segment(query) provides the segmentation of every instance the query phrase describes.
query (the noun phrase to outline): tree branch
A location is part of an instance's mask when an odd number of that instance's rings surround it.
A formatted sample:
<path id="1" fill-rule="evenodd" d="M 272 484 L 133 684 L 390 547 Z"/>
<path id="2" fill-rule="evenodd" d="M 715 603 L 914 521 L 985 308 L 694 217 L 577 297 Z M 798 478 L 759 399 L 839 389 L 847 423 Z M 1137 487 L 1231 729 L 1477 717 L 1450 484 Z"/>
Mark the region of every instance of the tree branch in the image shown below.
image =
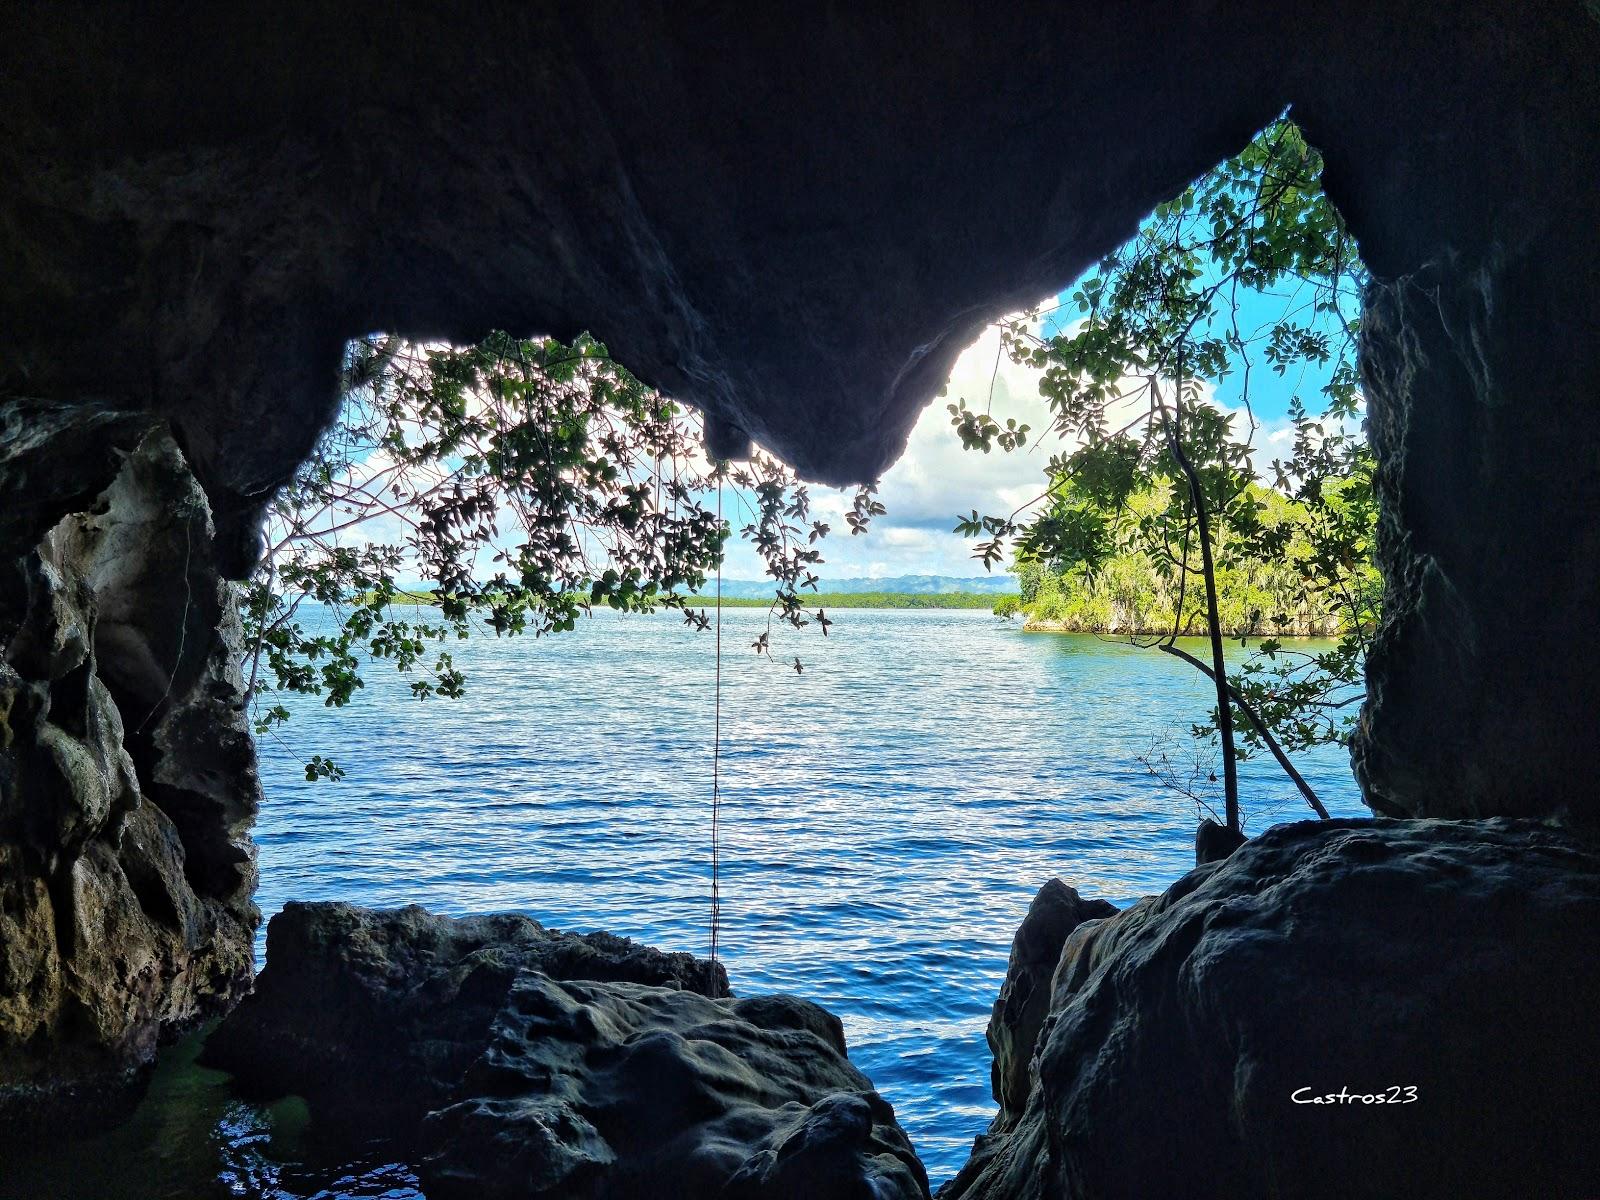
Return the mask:
<path id="1" fill-rule="evenodd" d="M 1306 800 L 1318 817 L 1325 820 L 1330 819 L 1330 815 L 1314 791 L 1288 758 L 1266 724 L 1230 680 L 1225 679 L 1223 683 L 1234 702 L 1252 724 L 1279 764 Z M 1186 651 L 1169 642 L 1161 645 L 1159 649 L 1190 664 L 1215 682 L 1217 678 L 1212 668 Z"/>

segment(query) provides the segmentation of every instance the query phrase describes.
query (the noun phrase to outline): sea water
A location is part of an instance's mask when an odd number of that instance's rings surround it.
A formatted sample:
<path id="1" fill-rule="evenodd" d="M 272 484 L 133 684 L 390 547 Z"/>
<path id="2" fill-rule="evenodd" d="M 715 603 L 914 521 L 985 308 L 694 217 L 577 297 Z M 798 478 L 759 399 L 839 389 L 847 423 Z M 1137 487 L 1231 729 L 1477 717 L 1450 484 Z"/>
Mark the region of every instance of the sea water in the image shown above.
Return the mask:
<path id="1" fill-rule="evenodd" d="M 852 1060 L 890 1101 L 936 1185 L 955 1172 L 994 1113 L 984 1028 L 1004 974 L 1011 938 L 1037 888 L 1052 876 L 1121 905 L 1162 888 L 1192 866 L 1196 802 L 1152 773 L 1149 763 L 1202 794 L 1215 791 L 1186 734 L 1211 704 L 1210 682 L 1173 656 L 1095 636 L 1032 634 L 980 611 L 835 611 L 828 634 L 774 627 L 772 660 L 750 650 L 769 620 L 763 610 L 731 609 L 723 613 L 720 772 L 721 954 L 736 994 L 790 991 L 842 1017 Z M 416 902 L 450 915 L 517 909 L 559 929 L 613 931 L 671 950 L 709 950 L 716 637 L 687 629 L 675 615 L 627 616 L 604 612 L 559 637 L 498 639 L 491 634 L 448 646 L 469 677 L 465 699 L 417 701 L 392 665 L 375 663 L 348 708 L 291 696 L 292 721 L 262 743 L 261 906 L 268 918 L 288 899 L 339 899 L 378 907 Z M 234 1098 L 223 1075 L 193 1066 L 193 1041 L 171 1051 L 134 1121 L 85 1144 L 44 1147 L 0 1163 L 0 1195 L 75 1200 L 219 1195 L 283 1200 L 421 1196 L 410 1168 L 380 1144 L 328 1157 L 307 1134 L 304 1110 L 293 1101 L 262 1109 Z M 1265 756 L 1243 765 L 1247 832 L 1310 815 L 1296 791 Z M 1300 756 L 1299 767 L 1335 815 L 1363 815 L 1345 752 L 1330 748 Z M 334 757 L 347 772 L 342 782 L 306 782 L 300 764 L 313 753 Z"/>

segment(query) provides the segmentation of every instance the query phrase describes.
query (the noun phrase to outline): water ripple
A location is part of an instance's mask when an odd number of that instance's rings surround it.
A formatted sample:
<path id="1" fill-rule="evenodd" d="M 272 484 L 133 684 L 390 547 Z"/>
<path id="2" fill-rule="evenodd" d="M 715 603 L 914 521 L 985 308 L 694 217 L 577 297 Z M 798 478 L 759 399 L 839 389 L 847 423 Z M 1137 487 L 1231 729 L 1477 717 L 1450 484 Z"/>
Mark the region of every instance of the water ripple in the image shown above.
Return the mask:
<path id="1" fill-rule="evenodd" d="M 1192 863 L 1193 806 L 1162 788 L 1136 760 L 1161 734 L 1184 730 L 1210 703 L 1206 680 L 1172 658 L 1088 637 L 1026 635 L 979 612 L 843 612 L 829 640 L 789 638 L 806 662 L 804 675 L 735 650 L 723 660 L 723 952 L 737 991 L 787 990 L 819 1001 L 845 1019 L 853 1056 L 895 1106 L 936 1180 L 953 1173 L 992 1114 L 983 1028 L 1003 974 L 1011 936 L 1036 888 L 1051 875 L 1122 904 L 1163 886 Z M 280 753 L 263 763 L 269 798 L 261 829 L 264 911 L 292 895 L 384 904 L 414 900 L 450 913 L 519 908 L 555 926 L 614 931 L 703 954 L 708 943 L 712 640 L 685 632 L 675 619 L 601 615 L 561 639 L 469 642 L 455 652 L 472 689 L 465 703 L 415 702 L 387 679 L 370 681 L 358 705 L 339 713 L 302 705 L 290 727 L 297 746 L 339 754 L 350 773 L 341 785 L 307 784 Z M 1301 816 L 1293 791 L 1266 762 L 1244 764 L 1247 805 L 1262 811 L 1256 825 Z M 1346 756 L 1327 750 L 1301 766 L 1336 812 L 1359 812 Z M 725 644 L 745 647 L 764 617 L 739 609 L 726 614 Z"/>
<path id="2" fill-rule="evenodd" d="M 1207 681 L 1172 658 L 1087 637 L 1027 635 L 980 612 L 842 612 L 829 640 L 788 635 L 782 651 L 802 654 L 806 674 L 743 653 L 764 617 L 748 609 L 726 613 L 723 713 L 723 952 L 736 992 L 791 991 L 841 1015 L 854 1059 L 892 1103 L 937 1184 L 957 1169 L 993 1113 L 984 1027 L 1004 973 L 1011 937 L 1037 887 L 1051 875 L 1122 905 L 1164 886 L 1192 864 L 1193 805 L 1161 787 L 1136 760 L 1160 735 L 1182 731 L 1210 705 Z M 286 736 L 299 753 L 333 753 L 349 773 L 341 784 L 309 784 L 281 747 L 264 746 L 260 905 L 268 917 L 288 899 L 343 899 L 378 907 L 414 902 L 451 914 L 520 909 L 557 928 L 610 931 L 701 954 L 708 948 L 713 643 L 670 618 L 600 615 L 559 639 L 473 640 L 451 649 L 470 680 L 467 700 L 414 702 L 395 673 L 377 667 L 356 703 L 341 711 L 297 702 Z M 196 1131 L 170 1119 L 165 1137 L 217 1138 L 212 1177 L 226 1194 L 277 1198 L 419 1196 L 405 1167 L 378 1161 L 315 1169 L 286 1147 L 258 1149 L 259 1130 L 224 1133 L 212 1111 Z M 1255 828 L 1304 813 L 1296 795 L 1267 762 L 1248 761 L 1242 774 Z M 1337 815 L 1360 813 L 1346 755 L 1332 750 L 1308 756 L 1300 766 Z"/>

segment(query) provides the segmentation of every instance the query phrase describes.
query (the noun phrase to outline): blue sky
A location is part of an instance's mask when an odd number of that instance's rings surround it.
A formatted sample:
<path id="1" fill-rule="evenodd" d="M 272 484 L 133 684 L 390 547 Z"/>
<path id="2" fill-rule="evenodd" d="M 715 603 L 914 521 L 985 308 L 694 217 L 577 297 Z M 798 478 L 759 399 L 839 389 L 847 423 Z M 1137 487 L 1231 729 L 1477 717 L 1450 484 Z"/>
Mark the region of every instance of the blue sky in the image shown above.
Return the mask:
<path id="1" fill-rule="evenodd" d="M 943 396 L 932 399 L 913 430 L 906 449 L 880 481 L 880 498 L 888 510 L 864 536 L 851 536 L 844 517 L 853 493 L 812 487 L 813 517 L 828 522 L 833 532 L 820 545 L 825 562 L 818 572 L 823 579 L 884 578 L 910 574 L 967 577 L 984 575 L 983 565 L 972 558 L 970 541 L 952 532 L 957 513 L 1008 513 L 1042 493 L 1046 461 L 1066 447 L 1048 429 L 1048 414 L 1038 394 L 1038 373 L 1001 353 L 998 325 L 987 328 L 957 360 Z M 1273 457 L 1286 448 L 1292 435 L 1287 419 L 1290 398 L 1298 392 L 1315 412 L 1327 372 L 1300 372 L 1281 378 L 1259 364 L 1250 375 L 1251 404 L 1260 427 L 1255 436 L 1257 472 L 1265 477 Z M 1001 423 L 1011 417 L 1032 427 L 1029 444 L 1020 451 L 983 453 L 964 449 L 952 428 L 946 404 L 964 398 L 970 407 L 988 410 Z M 1246 337 L 1307 303 L 1309 288 L 1299 294 L 1241 294 L 1239 324 Z M 736 537 L 730 545 L 726 579 L 763 580 L 765 567 L 747 543 Z M 1079 316 L 1076 307 L 1063 303 L 1077 283 L 1040 305 L 1042 330 L 1048 335 Z M 394 518 L 378 517 L 350 536 L 365 540 L 403 542 L 407 533 Z M 1217 386 L 1211 400 L 1226 409 L 1239 410 L 1245 379 L 1240 371 Z M 725 499 L 727 517 L 736 530 L 747 522 L 732 492 Z"/>
<path id="2" fill-rule="evenodd" d="M 1023 450 L 1009 454 L 996 450 L 989 454 L 964 450 L 950 425 L 946 404 L 963 396 L 971 407 L 988 407 L 998 421 L 1013 417 L 1043 434 L 1048 423 L 1035 372 L 999 356 L 998 328 L 990 328 L 958 359 L 949 381 L 947 398 L 933 399 L 914 428 L 905 452 L 880 480 L 880 496 L 888 510 L 865 535 L 851 537 L 842 518 L 850 494 L 814 487 L 813 506 L 834 528 L 823 544 L 822 578 L 887 577 L 908 574 L 933 574 L 964 577 L 984 574 L 982 565 L 971 557 L 970 541 L 951 532 L 957 513 L 1004 513 L 1039 494 L 1044 482 L 1044 463 L 1063 446 L 1052 434 L 1032 438 Z M 1313 412 L 1320 411 L 1319 392 L 1328 372 L 1300 371 L 1281 378 L 1258 361 L 1249 378 L 1250 403 L 1260 427 L 1255 437 L 1257 471 L 1264 474 L 1277 453 L 1286 449 L 1291 436 L 1287 415 L 1291 398 L 1298 393 Z M 1309 290 L 1299 293 L 1241 293 L 1239 323 L 1243 335 L 1284 318 L 1284 313 L 1308 303 Z M 763 568 L 748 546 L 736 541 L 730 551 L 727 578 L 762 579 Z M 1076 308 L 1063 306 L 1076 284 L 1067 287 L 1058 299 L 1041 305 L 1043 331 L 1050 333 L 1078 316 Z M 1238 371 L 1215 390 L 1213 400 L 1228 410 L 1239 409 L 1246 380 Z"/>

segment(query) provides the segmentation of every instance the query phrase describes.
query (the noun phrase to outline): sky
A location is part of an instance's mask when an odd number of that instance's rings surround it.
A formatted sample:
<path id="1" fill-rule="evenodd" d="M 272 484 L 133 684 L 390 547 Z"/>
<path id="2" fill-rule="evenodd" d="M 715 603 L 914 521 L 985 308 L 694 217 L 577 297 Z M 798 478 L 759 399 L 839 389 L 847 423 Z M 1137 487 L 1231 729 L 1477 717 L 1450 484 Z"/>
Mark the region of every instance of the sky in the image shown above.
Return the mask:
<path id="1" fill-rule="evenodd" d="M 972 557 L 971 540 L 952 532 L 957 515 L 977 510 L 982 515 L 1006 513 L 1041 494 L 1047 460 L 1067 448 L 1048 428 L 1048 413 L 1038 393 L 1038 371 L 1000 354 L 999 324 L 989 327 L 957 360 L 943 398 L 935 398 L 920 416 L 903 454 L 879 481 L 879 497 L 888 510 L 864 535 L 850 536 L 842 517 L 852 493 L 812 487 L 813 515 L 832 524 L 833 531 L 821 544 L 823 590 L 829 578 L 885 578 L 916 573 L 968 577 L 984 575 L 984 565 Z M 1287 416 L 1290 398 L 1298 392 L 1313 409 L 1323 377 L 1303 373 L 1280 379 L 1258 365 L 1250 379 L 1251 406 L 1261 427 L 1255 436 L 1257 473 L 1265 476 L 1273 456 L 1288 449 L 1293 435 Z M 1032 427 L 1026 447 L 1010 454 L 996 448 L 989 454 L 964 449 L 950 422 L 946 405 L 964 397 L 970 409 L 988 407 L 992 389 L 991 415 L 1002 424 L 1011 417 Z M 1292 297 L 1251 295 L 1241 298 L 1240 323 L 1244 330 L 1280 319 Z M 760 579 L 765 571 L 752 550 L 736 538 L 726 566 L 727 579 Z M 1043 330 L 1050 334 L 1077 311 L 1062 306 L 1073 285 L 1058 298 L 1041 304 Z M 1243 388 L 1242 375 L 1225 379 L 1210 398 L 1227 411 L 1238 411 Z"/>
<path id="2" fill-rule="evenodd" d="M 1039 497 L 1045 486 L 1045 466 L 1052 455 L 1071 449 L 1049 430 L 1049 414 L 1038 392 L 1039 370 L 1012 362 L 1001 350 L 999 324 L 988 326 L 957 359 L 943 396 L 932 398 L 912 431 L 906 449 L 880 479 L 878 497 L 888 510 L 862 535 L 852 535 L 844 518 L 854 491 L 811 486 L 812 518 L 830 524 L 832 533 L 819 544 L 824 560 L 817 570 L 824 591 L 829 580 L 925 575 L 967 578 L 985 575 L 983 563 L 972 556 L 972 540 L 952 531 L 959 513 L 1008 514 Z M 1267 482 L 1272 458 L 1289 448 L 1293 432 L 1286 415 L 1292 395 L 1302 395 L 1313 410 L 1327 372 L 1279 378 L 1259 364 L 1250 375 L 1252 410 L 1259 426 L 1254 439 L 1257 475 Z M 1003 423 L 1012 418 L 1031 427 L 1026 446 L 1009 454 L 996 446 L 989 454 L 963 448 L 945 407 L 959 399 Z M 1297 296 L 1241 294 L 1239 325 L 1246 335 L 1257 326 L 1268 326 L 1303 301 Z M 730 543 L 724 578 L 735 580 L 765 579 L 765 566 L 748 543 L 736 536 Z M 393 517 L 379 515 L 351 531 L 346 540 L 403 543 L 407 529 Z M 1079 314 L 1066 300 L 1077 283 L 1040 305 L 1040 330 L 1047 335 L 1058 332 Z M 1241 413 L 1235 429 L 1245 428 L 1240 407 L 1244 378 L 1239 372 L 1206 391 L 1206 399 L 1227 411 Z M 736 531 L 749 521 L 735 493 L 725 498 L 727 518 Z M 375 449 L 362 460 L 364 470 L 375 471 L 388 461 L 384 450 Z M 485 549 L 480 562 L 486 575 L 496 569 Z"/>

